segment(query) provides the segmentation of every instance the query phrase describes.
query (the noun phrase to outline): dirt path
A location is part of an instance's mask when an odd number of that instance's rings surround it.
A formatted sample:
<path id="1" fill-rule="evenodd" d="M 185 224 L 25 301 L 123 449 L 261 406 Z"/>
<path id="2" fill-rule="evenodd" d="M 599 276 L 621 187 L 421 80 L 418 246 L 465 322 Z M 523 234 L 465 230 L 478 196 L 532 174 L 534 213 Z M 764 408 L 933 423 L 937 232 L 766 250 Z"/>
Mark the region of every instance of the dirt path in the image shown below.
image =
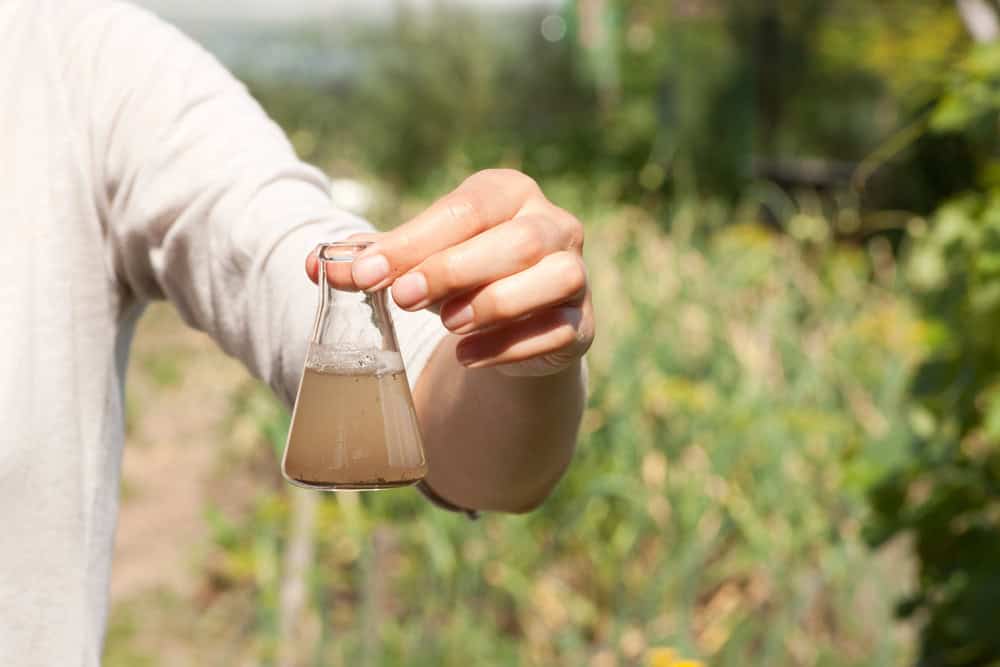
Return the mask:
<path id="1" fill-rule="evenodd" d="M 122 499 L 115 548 L 111 590 L 113 604 L 154 589 L 189 597 L 198 581 L 193 566 L 198 549 L 207 538 L 203 514 L 212 472 L 220 454 L 223 427 L 230 410 L 230 396 L 248 375 L 239 363 L 223 355 L 208 337 L 185 326 L 171 308 L 159 303 L 151 308 L 139 325 L 128 376 L 127 391 L 129 427 L 123 465 Z"/>

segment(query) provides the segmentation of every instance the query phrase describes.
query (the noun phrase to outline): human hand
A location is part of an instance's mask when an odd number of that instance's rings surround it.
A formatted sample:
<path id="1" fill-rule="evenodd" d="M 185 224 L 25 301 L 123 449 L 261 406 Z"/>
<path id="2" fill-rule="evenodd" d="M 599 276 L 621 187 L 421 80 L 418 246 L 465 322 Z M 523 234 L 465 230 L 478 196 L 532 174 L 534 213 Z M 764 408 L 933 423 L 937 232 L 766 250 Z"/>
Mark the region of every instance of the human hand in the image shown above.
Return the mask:
<path id="1" fill-rule="evenodd" d="M 553 374 L 570 367 L 584 355 L 592 341 L 596 325 L 582 252 L 584 229 L 575 217 L 548 201 L 532 178 L 513 170 L 488 170 L 475 174 L 418 216 L 386 234 L 356 235 L 375 242 L 354 260 L 350 276 L 340 272 L 329 277 L 335 288 L 373 291 L 390 285 L 394 301 L 405 310 L 433 309 L 452 333 L 463 336 L 456 349 L 459 362 L 470 368 L 494 367 L 509 375 L 537 376 Z M 317 279 L 316 257 L 310 254 L 306 269 L 313 281 Z"/>

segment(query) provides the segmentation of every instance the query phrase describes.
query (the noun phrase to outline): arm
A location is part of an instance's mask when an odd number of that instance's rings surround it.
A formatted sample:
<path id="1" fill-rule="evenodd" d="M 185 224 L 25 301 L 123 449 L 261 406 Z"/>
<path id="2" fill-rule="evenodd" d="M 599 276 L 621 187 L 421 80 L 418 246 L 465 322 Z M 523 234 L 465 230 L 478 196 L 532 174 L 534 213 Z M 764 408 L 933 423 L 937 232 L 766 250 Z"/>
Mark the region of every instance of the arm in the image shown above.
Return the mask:
<path id="1" fill-rule="evenodd" d="M 437 348 L 416 388 L 415 401 L 425 438 L 430 472 L 427 481 L 435 493 L 456 506 L 478 509 L 525 511 L 538 505 L 553 487 L 570 461 L 586 395 L 583 357 L 594 336 L 594 316 L 582 257 L 583 229 L 574 217 L 550 203 L 530 178 L 508 169 L 477 173 L 421 215 L 386 234 L 375 237 L 375 245 L 358 258 L 344 288 L 378 289 L 391 284 L 394 301 L 405 310 L 436 310 L 452 334 Z M 306 267 L 315 280 L 315 264 L 311 257 Z"/>
<path id="2" fill-rule="evenodd" d="M 254 375 L 264 380 L 289 406 L 295 396 L 316 305 L 315 289 L 301 274 L 301 260 L 319 243 L 372 229 L 366 222 L 333 208 L 325 176 L 298 160 L 283 133 L 263 112 L 241 84 L 200 47 L 150 13 L 121 2 L 87 2 L 86 15 L 68 22 L 60 40 L 65 56 L 64 81 L 79 124 L 77 131 L 93 185 L 93 197 L 108 250 L 108 277 L 119 288 L 122 311 L 152 299 L 169 298 L 189 325 L 207 333 L 229 354 L 241 360 Z M 396 311 L 401 351 L 415 379 L 435 344 L 447 333 L 432 314 Z"/>
<path id="3" fill-rule="evenodd" d="M 95 11 L 68 41 L 76 52 L 90 55 L 71 60 L 67 80 L 84 88 L 82 106 L 90 116 L 83 125 L 93 167 L 95 201 L 106 227 L 111 268 L 128 301 L 167 297 L 189 324 L 206 332 L 290 403 L 299 380 L 315 294 L 295 279 L 295 267 L 317 242 L 371 229 L 362 221 L 332 209 L 323 175 L 298 161 L 287 141 L 236 80 L 201 49 L 151 15 L 122 3 L 95 3 Z M 393 276 L 407 275 L 392 287 L 398 310 L 401 348 L 413 381 L 427 442 L 432 488 L 447 501 L 475 509 L 525 510 L 539 503 L 568 462 L 582 406 L 581 357 L 592 339 L 593 321 L 580 251 L 583 230 L 573 217 L 548 203 L 531 180 L 515 172 L 487 172 L 474 177 L 423 215 L 380 238 L 375 250 Z M 428 308 L 438 310 L 455 335 L 438 347 L 425 375 L 419 370 L 445 330 Z M 406 301 L 406 284 L 416 273 L 427 280 L 427 298 Z M 364 282 L 357 263 L 353 282 L 369 289 L 393 283 L 391 275 Z M 457 317 L 468 305 L 476 315 L 465 324 Z"/>
<path id="4" fill-rule="evenodd" d="M 414 397 L 424 436 L 430 472 L 427 481 L 435 492 L 460 507 L 520 512 L 533 509 L 547 496 L 570 462 L 585 401 L 586 389 L 579 361 L 558 373 L 539 377 L 513 377 L 489 368 L 476 370 L 466 368 L 458 362 L 455 352 L 459 337 L 449 335 L 432 357 L 418 383 Z"/>

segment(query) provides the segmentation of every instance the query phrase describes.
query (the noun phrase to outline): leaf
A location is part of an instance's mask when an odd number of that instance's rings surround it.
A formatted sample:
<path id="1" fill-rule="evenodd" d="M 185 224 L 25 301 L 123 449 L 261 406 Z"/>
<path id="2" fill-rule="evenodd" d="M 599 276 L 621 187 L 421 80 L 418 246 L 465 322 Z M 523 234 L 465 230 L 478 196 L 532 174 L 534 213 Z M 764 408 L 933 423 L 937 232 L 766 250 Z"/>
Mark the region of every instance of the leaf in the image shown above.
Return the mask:
<path id="1" fill-rule="evenodd" d="M 939 359 L 925 362 L 919 367 L 912 381 L 912 392 L 915 397 L 924 397 L 937 394 L 955 381 L 959 371 L 957 363 L 953 360 L 943 360 Z"/>
<path id="2" fill-rule="evenodd" d="M 957 132 L 968 126 L 980 110 L 966 95 L 956 94 L 948 94 L 941 99 L 936 106 L 930 118 L 930 128 L 935 131 L 944 133 L 949 132 Z"/>

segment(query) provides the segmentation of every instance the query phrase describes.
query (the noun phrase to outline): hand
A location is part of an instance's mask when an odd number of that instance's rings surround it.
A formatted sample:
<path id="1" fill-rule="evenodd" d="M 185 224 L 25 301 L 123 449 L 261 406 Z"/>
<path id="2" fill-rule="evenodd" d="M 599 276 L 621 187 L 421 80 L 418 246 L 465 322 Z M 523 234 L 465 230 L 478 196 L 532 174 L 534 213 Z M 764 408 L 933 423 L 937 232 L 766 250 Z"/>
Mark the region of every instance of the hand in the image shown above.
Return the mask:
<path id="1" fill-rule="evenodd" d="M 376 242 L 354 261 L 349 281 L 345 274 L 330 278 L 336 288 L 375 290 L 391 285 L 394 301 L 405 310 L 434 309 L 450 331 L 463 337 L 456 349 L 459 361 L 469 368 L 494 367 L 510 375 L 548 375 L 566 369 L 582 357 L 593 340 L 595 325 L 585 266 L 582 256 L 583 227 L 575 217 L 548 201 L 532 178 L 514 170 L 489 170 L 475 174 L 420 215 L 388 233 L 365 236 Z M 306 270 L 316 280 L 316 258 L 310 255 Z"/>

